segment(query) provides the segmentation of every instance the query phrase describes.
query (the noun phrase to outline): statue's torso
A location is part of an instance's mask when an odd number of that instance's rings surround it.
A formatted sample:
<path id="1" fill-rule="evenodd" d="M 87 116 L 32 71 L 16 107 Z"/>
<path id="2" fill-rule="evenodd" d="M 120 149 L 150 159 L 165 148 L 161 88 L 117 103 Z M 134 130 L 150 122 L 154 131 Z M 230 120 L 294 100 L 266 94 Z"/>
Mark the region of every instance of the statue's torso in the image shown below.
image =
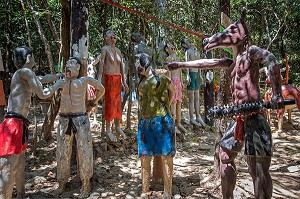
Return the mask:
<path id="1" fill-rule="evenodd" d="M 235 67 L 231 73 L 232 83 L 231 81 L 231 86 L 233 98 L 233 102 L 236 104 L 240 104 L 248 102 L 252 102 L 261 101 L 261 99 L 259 87 L 258 82 L 257 84 L 259 77 L 259 66 L 251 60 L 247 53 L 247 51 L 245 51 L 237 56 L 236 60 L 236 64 Z"/>

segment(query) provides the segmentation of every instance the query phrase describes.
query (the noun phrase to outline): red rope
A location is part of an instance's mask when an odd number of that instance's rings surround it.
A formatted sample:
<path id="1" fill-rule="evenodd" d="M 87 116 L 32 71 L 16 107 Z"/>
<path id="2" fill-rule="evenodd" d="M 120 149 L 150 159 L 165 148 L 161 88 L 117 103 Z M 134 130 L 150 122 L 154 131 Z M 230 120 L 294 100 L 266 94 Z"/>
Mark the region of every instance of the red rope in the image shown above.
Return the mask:
<path id="1" fill-rule="evenodd" d="M 99 0 L 105 3 L 109 4 L 113 6 L 127 11 L 133 13 L 151 20 L 156 21 L 165 25 L 169 26 L 178 30 L 180 30 L 195 36 L 204 38 L 208 37 L 200 33 L 194 32 L 190 30 L 186 29 L 182 27 L 176 26 L 176 25 L 166 21 L 161 20 L 150 15 L 148 15 L 144 13 L 128 8 L 119 4 L 113 2 L 109 0 Z"/>

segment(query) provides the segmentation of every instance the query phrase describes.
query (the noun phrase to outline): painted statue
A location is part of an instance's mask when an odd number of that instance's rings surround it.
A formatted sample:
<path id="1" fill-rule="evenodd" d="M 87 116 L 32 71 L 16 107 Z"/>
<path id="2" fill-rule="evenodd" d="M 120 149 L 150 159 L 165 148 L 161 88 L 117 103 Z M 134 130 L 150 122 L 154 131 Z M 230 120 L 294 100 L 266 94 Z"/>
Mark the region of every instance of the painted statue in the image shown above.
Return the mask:
<path id="1" fill-rule="evenodd" d="M 176 150 L 175 147 L 175 128 L 173 120 L 170 113 L 170 106 L 172 102 L 172 98 L 174 97 L 174 87 L 169 77 L 162 75 L 158 76 L 152 67 L 151 63 L 151 59 L 149 55 L 143 53 L 137 55 L 140 64 L 137 66 L 137 70 L 141 76 L 138 88 L 138 93 L 140 100 L 140 117 L 138 125 L 138 133 L 137 137 L 138 145 L 138 155 L 141 161 L 142 173 L 142 194 L 145 194 L 150 191 L 150 186 L 151 164 L 152 157 L 160 158 L 162 162 L 160 170 L 163 172 L 164 192 L 164 198 L 171 198 L 172 192 L 173 161 Z"/>
<path id="2" fill-rule="evenodd" d="M 24 174 L 25 164 L 25 151 L 28 145 L 29 122 L 28 117 L 32 94 L 36 94 L 40 99 L 45 99 L 51 96 L 55 91 L 64 86 L 66 80 L 59 79 L 59 75 L 48 75 L 41 77 L 37 77 L 31 68 L 35 65 L 32 49 L 26 46 L 16 47 L 14 51 L 14 64 L 18 70 L 12 75 L 10 94 L 8 100 L 7 112 L 4 121 L 0 125 L 0 199 L 8 199 L 12 198 L 13 187 L 16 182 L 17 196 L 20 199 L 25 193 L 25 178 Z M 53 86 L 43 89 L 42 83 L 49 83 L 55 81 L 57 82 Z"/>
<path id="3" fill-rule="evenodd" d="M 90 130 L 90 124 L 86 109 L 90 109 L 90 106 L 94 107 L 104 94 L 105 90 L 99 80 L 86 76 L 78 78 L 80 68 L 83 63 L 78 57 L 70 57 L 66 64 L 66 78 L 67 82 L 61 92 L 61 103 L 59 113 L 59 122 L 57 128 L 57 149 L 56 153 L 57 163 L 57 178 L 59 186 L 54 193 L 57 196 L 61 194 L 65 191 L 68 180 L 70 176 L 70 168 L 72 149 L 72 145 L 74 137 L 76 138 L 77 147 L 78 163 L 80 177 L 82 184 L 81 192 L 78 198 L 87 198 L 91 189 L 90 181 L 93 175 L 93 153 L 92 136 Z M 87 108 L 85 107 L 87 84 L 93 86 L 96 90 L 96 96 L 93 101 L 90 102 Z"/>
<path id="4" fill-rule="evenodd" d="M 96 78 L 96 66 L 99 62 L 100 60 L 100 56 L 99 56 L 95 59 L 94 57 L 90 57 L 88 58 L 87 75 L 89 77 Z M 87 91 L 87 100 L 94 100 L 96 97 L 96 90 L 93 86 L 88 84 Z M 93 119 L 92 123 L 97 123 L 97 115 L 98 107 L 96 104 L 96 106 L 91 109 L 91 110 L 87 112 L 88 114 L 88 118 L 90 118 L 90 115 L 93 114 Z"/>
<path id="5" fill-rule="evenodd" d="M 172 83 L 173 83 L 175 92 L 174 97 L 172 101 L 171 109 L 172 115 L 176 124 L 177 128 L 183 133 L 186 133 L 186 129 L 181 125 L 181 117 L 182 91 L 183 87 L 182 82 L 182 71 L 180 68 L 170 72 L 170 76 Z M 165 51 L 167 55 L 166 61 L 167 63 L 177 61 L 179 61 L 179 59 L 176 55 L 176 47 L 169 43 L 167 43 L 164 48 Z"/>
<path id="6" fill-rule="evenodd" d="M 187 88 L 188 92 L 189 106 L 190 124 L 196 125 L 197 126 L 201 126 L 205 127 L 206 125 L 202 119 L 200 115 L 200 85 L 201 73 L 200 69 L 188 68 L 187 71 L 187 80 L 188 84 Z M 198 60 L 200 59 L 200 55 L 198 51 L 196 50 L 193 42 L 186 38 L 185 38 L 181 41 L 181 45 L 186 51 L 185 53 L 186 61 Z M 196 116 L 196 121 L 194 118 L 194 112 Z"/>
<path id="7" fill-rule="evenodd" d="M 245 155 L 248 166 L 248 169 L 253 181 L 255 198 L 260 199 L 260 198 L 269 199 L 272 197 L 272 180 L 269 171 L 272 153 L 272 137 L 270 128 L 263 112 L 259 111 L 252 111 L 254 112 L 237 115 L 230 124 L 219 144 L 220 148 L 219 156 L 221 161 L 220 166 L 221 182 L 223 198 L 233 198 L 233 193 L 236 182 L 236 166 L 234 161 L 239 151 L 241 151 L 243 144 L 245 145 Z M 259 103 L 263 101 L 259 88 L 259 70 L 260 64 L 265 65 L 269 72 L 273 95 L 272 93 L 271 107 L 274 109 L 281 109 L 284 105 L 281 88 L 280 67 L 276 62 L 276 58 L 271 52 L 253 45 L 248 45 L 249 34 L 245 23 L 246 9 L 243 9 L 240 19 L 236 22 L 230 25 L 222 32 L 216 34 L 207 39 L 204 50 L 211 50 L 216 48 L 229 47 L 234 47 L 237 51 L 237 55 L 234 67 L 230 67 L 231 73 L 231 78 L 232 100 L 238 111 L 239 107 L 248 106 L 249 103 Z M 219 60 L 215 59 L 200 60 L 182 63 L 178 62 L 170 63 L 169 67 L 173 69 L 180 67 L 206 68 L 225 67 L 229 67 L 231 62 L 226 59 Z"/>
<path id="8" fill-rule="evenodd" d="M 122 61 L 122 55 L 120 50 L 116 46 L 116 40 L 117 38 L 115 34 L 112 30 L 105 30 L 103 34 L 104 39 L 106 44 L 101 51 L 100 64 L 98 72 L 98 79 L 104 78 L 103 79 L 105 89 L 104 104 L 104 118 L 106 122 L 106 133 L 110 141 L 115 142 L 120 135 L 125 139 L 127 137 L 120 127 L 120 123 L 122 119 L 122 110 L 121 106 L 122 100 L 121 94 L 122 84 L 126 92 L 128 92 L 128 87 L 126 83 L 124 75 L 124 71 Z M 112 133 L 111 121 L 114 120 L 115 128 L 116 133 L 117 137 Z"/>

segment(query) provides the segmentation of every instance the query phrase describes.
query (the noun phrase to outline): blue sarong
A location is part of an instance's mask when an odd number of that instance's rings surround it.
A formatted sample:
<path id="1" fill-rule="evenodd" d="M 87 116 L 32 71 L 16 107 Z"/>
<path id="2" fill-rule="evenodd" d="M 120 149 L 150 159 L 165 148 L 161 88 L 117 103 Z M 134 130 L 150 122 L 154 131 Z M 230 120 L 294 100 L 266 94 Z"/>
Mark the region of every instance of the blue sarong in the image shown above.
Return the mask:
<path id="1" fill-rule="evenodd" d="M 152 118 L 145 118 L 140 120 L 138 126 L 138 133 L 137 137 L 138 145 L 138 157 L 145 156 L 163 155 L 165 156 L 169 155 L 173 157 L 175 156 L 176 149 L 175 146 L 175 127 L 173 119 L 167 114 L 164 116 L 159 116 Z"/>

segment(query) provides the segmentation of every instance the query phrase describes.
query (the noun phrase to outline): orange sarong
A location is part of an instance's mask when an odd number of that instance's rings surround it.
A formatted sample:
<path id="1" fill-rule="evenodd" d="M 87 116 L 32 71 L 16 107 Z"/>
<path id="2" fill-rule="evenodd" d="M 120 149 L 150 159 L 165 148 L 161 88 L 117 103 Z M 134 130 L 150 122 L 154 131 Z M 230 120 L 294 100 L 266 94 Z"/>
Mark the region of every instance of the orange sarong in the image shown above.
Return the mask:
<path id="1" fill-rule="evenodd" d="M 121 96 L 121 75 L 109 74 L 104 73 L 104 82 L 105 94 L 104 98 L 105 102 L 104 107 L 104 119 L 108 121 L 110 121 L 116 118 L 118 119 L 122 119 L 122 115 L 121 102 L 122 101 Z"/>
<path id="2" fill-rule="evenodd" d="M 4 91 L 3 87 L 3 83 L 1 79 L 0 81 L 0 106 L 5 106 L 6 104 Z"/>

